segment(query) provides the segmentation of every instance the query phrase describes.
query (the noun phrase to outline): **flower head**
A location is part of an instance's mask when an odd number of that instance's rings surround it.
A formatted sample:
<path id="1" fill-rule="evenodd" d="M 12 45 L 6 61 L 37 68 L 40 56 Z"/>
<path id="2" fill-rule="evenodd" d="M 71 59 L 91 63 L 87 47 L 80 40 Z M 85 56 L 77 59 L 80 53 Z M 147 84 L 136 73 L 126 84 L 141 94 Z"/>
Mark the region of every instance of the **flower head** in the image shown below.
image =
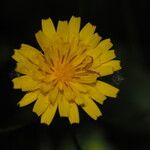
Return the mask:
<path id="1" fill-rule="evenodd" d="M 96 120 L 100 116 L 102 115 L 98 107 L 94 101 L 102 104 L 106 98 L 106 96 L 112 97 L 116 97 L 119 90 L 116 88 L 96 78 L 112 74 L 117 70 L 121 69 L 119 60 L 113 60 L 116 56 L 113 49 L 111 49 L 113 45 L 109 39 L 101 40 L 101 37 L 95 31 L 96 27 L 89 23 L 87 23 L 80 31 L 80 24 L 81 18 L 72 16 L 69 22 L 65 21 L 59 21 L 56 30 L 51 19 L 49 18 L 42 21 L 42 30 L 35 35 L 38 42 L 42 50 L 42 52 L 26 44 L 22 44 L 20 49 L 16 50 L 12 58 L 16 60 L 17 64 L 16 71 L 22 74 L 21 76 L 13 79 L 14 87 L 16 89 L 20 89 L 26 92 L 25 96 L 18 103 L 20 107 L 25 106 L 35 101 L 34 105 L 33 110 L 38 116 L 41 116 L 41 123 L 50 124 L 56 112 L 57 108 L 61 117 L 68 117 L 71 124 L 74 123 L 79 123 L 79 116 L 78 105 L 91 117 Z"/>

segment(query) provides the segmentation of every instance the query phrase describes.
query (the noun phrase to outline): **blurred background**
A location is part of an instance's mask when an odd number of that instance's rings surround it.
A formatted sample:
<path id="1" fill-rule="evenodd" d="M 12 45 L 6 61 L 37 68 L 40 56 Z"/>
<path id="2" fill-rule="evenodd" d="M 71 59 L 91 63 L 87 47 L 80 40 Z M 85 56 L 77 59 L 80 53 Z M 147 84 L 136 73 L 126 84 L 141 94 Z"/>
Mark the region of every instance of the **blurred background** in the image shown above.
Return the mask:
<path id="1" fill-rule="evenodd" d="M 150 75 L 149 48 L 149 16 L 148 9 L 150 9 L 148 3 L 144 0 L 140 1 L 128 0 L 67 0 L 50 0 L 1 0 L 0 3 L 0 150 L 85 150 L 150 150 Z M 90 22 L 97 26 L 97 32 L 105 38 L 111 38 L 118 57 L 121 60 L 123 69 L 115 74 L 102 79 L 120 88 L 121 89 L 117 99 L 108 98 L 104 103 L 104 105 L 99 105 L 104 115 L 96 121 L 93 120 L 80 109 L 81 120 L 81 124 L 71 126 L 67 119 L 61 118 L 57 115 L 50 126 L 41 125 L 38 117 L 31 112 L 33 104 L 21 109 L 17 107 L 17 103 L 23 95 L 21 91 L 12 89 L 12 84 L 11 79 L 17 75 L 14 71 L 15 63 L 11 58 L 14 49 L 19 48 L 21 43 L 26 43 L 36 47 L 38 47 L 34 35 L 41 27 L 41 19 L 51 17 L 56 25 L 57 21 L 60 20 L 68 19 L 73 15 L 82 17 L 82 27 L 85 23 Z"/>

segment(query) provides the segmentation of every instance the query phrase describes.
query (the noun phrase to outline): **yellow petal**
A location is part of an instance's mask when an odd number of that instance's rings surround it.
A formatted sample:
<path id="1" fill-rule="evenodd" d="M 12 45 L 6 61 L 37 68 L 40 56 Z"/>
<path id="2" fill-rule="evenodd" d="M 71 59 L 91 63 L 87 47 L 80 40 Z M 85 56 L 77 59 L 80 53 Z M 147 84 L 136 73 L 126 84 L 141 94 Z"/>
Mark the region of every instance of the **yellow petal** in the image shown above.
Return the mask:
<path id="1" fill-rule="evenodd" d="M 42 30 L 44 33 L 48 38 L 52 38 L 55 33 L 56 33 L 54 25 L 51 19 L 52 18 L 47 18 L 49 19 L 42 19 Z"/>
<path id="2" fill-rule="evenodd" d="M 76 51 L 76 52 L 74 56 L 73 55 L 74 58 L 71 62 L 73 66 L 76 66 L 81 65 L 81 67 L 84 67 L 84 64 L 82 64 L 84 60 L 85 62 L 83 63 L 86 63 L 85 58 L 86 60 L 85 54 L 84 54 L 79 50 L 81 49 L 78 49 L 74 51 Z M 82 48 L 82 50 L 83 50 L 83 49 Z M 81 52 L 81 53 L 80 54 L 80 52 Z M 91 56 L 90 55 L 90 57 L 91 57 Z"/>
<path id="3" fill-rule="evenodd" d="M 112 66 L 114 72 L 115 71 L 122 69 L 121 68 L 120 61 L 118 60 L 113 60 L 105 64 L 107 67 L 107 65 L 110 66 L 108 65 Z"/>
<path id="4" fill-rule="evenodd" d="M 102 40 L 95 49 L 92 49 L 87 52 L 87 54 L 93 57 L 94 58 L 100 57 L 99 56 L 99 55 L 109 50 L 113 45 L 114 44 L 112 44 L 110 39 L 104 39 L 106 40 Z"/>
<path id="5" fill-rule="evenodd" d="M 96 74 L 90 74 L 86 76 L 80 76 L 80 80 L 79 78 L 78 82 L 83 83 L 89 84 L 94 83 L 96 82 L 98 75 Z"/>
<path id="6" fill-rule="evenodd" d="M 35 58 L 35 56 L 41 56 L 42 58 L 43 55 L 40 51 L 33 47 L 29 45 L 25 44 L 21 44 L 21 47 L 19 52 L 26 57 L 32 60 L 32 58 Z"/>
<path id="7" fill-rule="evenodd" d="M 82 106 L 82 108 L 89 116 L 95 120 L 97 120 L 98 117 L 102 115 L 99 109 L 95 103 L 94 103 L 92 99 L 91 99 L 86 95 L 84 95 L 83 98 L 85 99 L 86 103 L 86 104 Z"/>
<path id="8" fill-rule="evenodd" d="M 41 94 L 40 94 L 37 100 L 34 105 L 33 109 L 33 113 L 34 112 L 39 116 L 45 111 L 50 103 L 49 102 L 47 94 L 46 96 L 45 96 Z"/>
<path id="9" fill-rule="evenodd" d="M 33 47 L 26 44 L 22 44 L 21 46 L 21 50 L 20 48 L 19 53 L 23 56 L 28 60 L 34 64 L 39 66 L 40 69 L 44 71 L 49 73 L 50 72 L 49 65 L 48 67 L 47 63 L 45 63 L 45 60 L 42 53 L 38 50 L 34 48 Z"/>
<path id="10" fill-rule="evenodd" d="M 53 48 L 54 44 L 52 43 L 53 41 L 48 39 L 43 32 L 40 31 L 35 34 L 35 35 L 38 42 L 41 48 L 44 52 L 44 55 L 48 63 L 51 64 L 51 60 L 55 59 L 57 55 L 57 50 Z M 54 36 L 53 39 L 55 38 Z"/>
<path id="11" fill-rule="evenodd" d="M 53 87 L 55 88 L 51 89 L 48 95 L 49 95 L 49 99 L 52 104 L 56 102 L 56 100 L 58 93 L 58 88 L 57 87 Z"/>
<path id="12" fill-rule="evenodd" d="M 44 71 L 49 73 L 50 71 L 49 67 L 45 61 L 43 54 L 38 50 L 29 45 L 25 44 L 22 44 L 21 46 L 21 50 L 20 48 L 19 53 L 23 56 L 28 60 L 34 64 L 39 66 L 40 69 Z"/>
<path id="13" fill-rule="evenodd" d="M 21 63 L 17 63 L 17 65 L 15 71 L 20 73 L 23 74 L 28 74 L 29 75 L 30 74 L 31 76 L 31 71 L 24 65 Z"/>
<path id="14" fill-rule="evenodd" d="M 29 45 L 25 44 L 21 44 L 21 46 L 20 50 L 18 50 L 16 51 L 20 53 L 18 54 L 21 54 L 24 58 L 25 59 L 29 60 L 30 61 L 34 64 L 38 65 L 42 63 L 41 62 L 45 61 L 44 60 L 43 55 L 40 51 Z"/>
<path id="15" fill-rule="evenodd" d="M 115 58 L 116 56 L 114 52 L 114 50 L 110 50 L 104 53 L 100 56 L 100 62 L 103 63 L 107 62 Z"/>
<path id="16" fill-rule="evenodd" d="M 69 87 L 64 87 L 64 95 L 66 98 L 66 99 L 70 100 L 70 101 L 74 99 L 76 95 L 72 89 L 68 86 Z"/>
<path id="17" fill-rule="evenodd" d="M 34 92 L 30 92 L 25 95 L 18 103 L 20 107 L 26 106 L 27 105 L 33 102 L 38 98 L 39 92 L 40 91 L 32 91 Z"/>
<path id="18" fill-rule="evenodd" d="M 114 73 L 114 71 L 117 71 L 121 69 L 120 62 L 119 60 L 114 60 L 110 61 L 96 68 L 96 71 L 100 73 L 100 76 L 104 76 L 109 75 Z"/>
<path id="19" fill-rule="evenodd" d="M 72 89 L 74 89 L 74 88 L 79 91 L 83 92 L 87 92 L 86 86 L 85 88 L 84 85 L 76 82 L 71 82 L 69 83 Z"/>
<path id="20" fill-rule="evenodd" d="M 48 125 L 52 122 L 53 119 L 57 109 L 57 103 L 56 103 L 53 105 L 50 104 L 44 113 L 42 114 L 41 119 L 41 123 L 44 123 Z"/>
<path id="21" fill-rule="evenodd" d="M 70 106 L 69 108 L 69 103 L 65 97 L 61 94 L 60 93 L 57 99 L 57 101 L 59 101 L 58 107 L 59 111 L 60 117 L 68 117 L 69 115 L 69 110 Z"/>
<path id="22" fill-rule="evenodd" d="M 43 82 L 45 78 L 46 77 L 44 72 L 39 70 L 31 70 L 33 80 L 34 78 L 34 80 L 38 80 L 42 82 Z"/>
<path id="23" fill-rule="evenodd" d="M 15 49 L 14 51 L 14 55 L 12 55 L 12 58 L 18 62 L 23 62 L 27 63 L 28 61 L 20 52 L 20 50 Z"/>
<path id="24" fill-rule="evenodd" d="M 26 67 L 29 71 L 29 69 L 33 71 L 38 70 L 39 67 L 36 65 L 32 63 L 30 62 L 32 61 L 30 61 L 24 56 L 20 53 L 20 50 L 15 50 L 15 52 L 13 56 L 12 57 L 12 58 L 23 65 L 21 66 L 25 66 L 25 69 Z"/>
<path id="25" fill-rule="evenodd" d="M 89 39 L 93 34 L 95 32 L 96 26 L 91 25 L 93 24 L 87 23 L 82 29 L 80 32 L 80 38 L 83 42 L 87 43 L 87 42 Z"/>
<path id="26" fill-rule="evenodd" d="M 113 74 L 114 71 L 113 70 L 112 66 L 105 66 L 105 64 L 101 66 L 97 68 L 96 67 L 97 73 L 98 71 L 101 77 L 104 76 L 110 75 Z"/>
<path id="27" fill-rule="evenodd" d="M 21 62 L 17 63 L 17 67 L 16 67 L 15 71 L 21 73 L 21 74 L 25 74 L 32 77 L 33 79 L 38 80 L 42 79 L 44 76 L 43 72 L 42 72 L 38 70 L 39 68 L 33 64 L 29 62 L 24 61 L 26 62 Z"/>
<path id="28" fill-rule="evenodd" d="M 38 43 L 43 51 L 46 53 L 49 48 L 50 41 L 49 40 L 46 36 L 42 31 L 38 31 L 35 35 L 36 39 L 38 42 Z"/>
<path id="29" fill-rule="evenodd" d="M 72 16 L 69 22 L 69 39 L 71 42 L 72 38 L 73 38 L 79 33 L 80 27 L 81 18 L 80 17 L 76 17 Z"/>
<path id="30" fill-rule="evenodd" d="M 115 87 L 111 85 L 101 81 L 97 81 L 96 86 L 97 89 L 103 94 L 107 96 L 116 98 L 117 97 L 117 93 L 120 92 L 118 91 L 120 90 Z"/>
<path id="31" fill-rule="evenodd" d="M 22 91 L 30 91 L 40 88 L 38 87 L 39 83 L 39 82 L 36 81 L 31 78 L 32 77 L 26 76 L 22 76 L 20 77 L 14 78 L 12 81 L 14 85 L 14 89 L 22 89 Z"/>
<path id="32" fill-rule="evenodd" d="M 50 92 L 51 89 L 53 89 L 53 85 L 49 83 L 42 82 L 41 84 L 40 82 L 39 88 L 40 86 L 40 90 L 44 93 L 46 93 Z"/>
<path id="33" fill-rule="evenodd" d="M 77 104 L 81 106 L 86 104 L 85 103 L 86 100 L 82 98 L 81 94 L 78 94 L 75 98 L 76 105 Z"/>
<path id="34" fill-rule="evenodd" d="M 70 106 L 69 119 L 69 120 L 71 124 L 75 123 L 79 123 L 80 122 L 79 117 L 79 113 L 77 105 L 75 103 L 71 103 Z"/>
<path id="35" fill-rule="evenodd" d="M 105 52 L 109 50 L 113 45 L 110 39 L 106 39 L 100 42 L 100 44 L 96 47 L 97 51 L 98 49 L 102 52 Z"/>
<path id="36" fill-rule="evenodd" d="M 20 62 L 24 61 L 25 58 L 20 54 L 19 50 L 15 49 L 14 51 L 14 55 L 13 53 L 12 58 L 18 62 Z"/>
<path id="37" fill-rule="evenodd" d="M 82 61 L 80 67 L 85 68 L 83 69 L 87 69 L 91 67 L 93 62 L 93 58 L 92 57 L 87 55 Z"/>
<path id="38" fill-rule="evenodd" d="M 68 26 L 68 22 L 66 21 L 59 21 L 58 24 L 57 29 L 57 33 L 60 34 L 58 35 L 62 37 L 64 41 L 67 41 L 68 37 L 68 31 L 69 33 Z"/>
<path id="39" fill-rule="evenodd" d="M 93 99 L 97 102 L 101 104 L 103 104 L 103 103 L 106 98 L 106 96 L 105 96 L 95 87 L 93 87 L 87 86 L 88 90 L 88 93 L 89 97 Z"/>
<path id="40" fill-rule="evenodd" d="M 87 43 L 90 47 L 95 48 L 100 41 L 102 37 L 99 36 L 98 33 L 96 33 L 92 35 L 90 39 L 89 37 L 89 41 Z"/>

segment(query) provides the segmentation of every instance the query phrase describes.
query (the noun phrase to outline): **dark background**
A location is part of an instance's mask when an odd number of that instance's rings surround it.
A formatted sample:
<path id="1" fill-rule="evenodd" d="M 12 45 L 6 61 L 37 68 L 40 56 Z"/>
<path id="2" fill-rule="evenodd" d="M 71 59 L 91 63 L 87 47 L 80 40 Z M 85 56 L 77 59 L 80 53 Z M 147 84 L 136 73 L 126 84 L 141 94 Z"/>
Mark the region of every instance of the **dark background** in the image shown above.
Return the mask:
<path id="1" fill-rule="evenodd" d="M 1 0 L 0 3 L 0 150 L 74 150 L 79 149 L 88 150 L 150 150 L 150 98 L 149 94 L 150 90 L 149 43 L 149 12 L 148 14 L 149 5 L 146 0 L 89 0 L 82 0 L 78 1 L 72 0 L 68 1 L 64 0 L 44 0 L 40 1 L 30 0 Z M 110 98 L 104 102 L 104 105 L 100 106 L 104 116 L 97 120 L 99 121 L 94 121 L 81 111 L 81 124 L 71 126 L 66 119 L 62 119 L 57 115 L 50 126 L 41 125 L 38 117 L 31 112 L 33 105 L 20 109 L 16 105 L 22 96 L 22 92 L 12 89 L 12 84 L 11 79 L 17 75 L 13 71 L 15 67 L 15 63 L 11 58 L 14 49 L 19 48 L 21 43 L 26 43 L 36 47 L 38 47 L 34 35 L 41 27 L 41 19 L 51 17 L 56 25 L 57 21 L 63 19 L 68 19 L 73 15 L 82 17 L 82 26 L 89 21 L 97 26 L 97 32 L 105 38 L 111 38 L 114 44 L 119 59 L 121 59 L 123 69 L 118 73 L 112 76 L 107 77 L 102 80 L 107 81 L 121 89 L 116 101 Z"/>

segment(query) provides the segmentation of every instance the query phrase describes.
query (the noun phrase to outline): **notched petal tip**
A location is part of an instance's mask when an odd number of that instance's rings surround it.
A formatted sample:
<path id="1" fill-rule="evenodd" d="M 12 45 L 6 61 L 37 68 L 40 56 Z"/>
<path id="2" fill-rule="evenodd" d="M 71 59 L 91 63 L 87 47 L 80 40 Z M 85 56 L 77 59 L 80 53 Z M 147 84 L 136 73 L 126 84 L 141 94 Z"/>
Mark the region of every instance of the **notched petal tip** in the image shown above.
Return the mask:
<path id="1" fill-rule="evenodd" d="M 70 19 L 75 19 L 79 18 L 82 19 L 80 18 L 82 17 L 78 16 L 73 15 L 73 17 L 72 15 Z"/>
<path id="2" fill-rule="evenodd" d="M 49 38 L 51 39 L 56 32 L 55 27 L 51 19 L 52 18 L 46 18 L 48 19 L 43 19 L 41 20 L 42 28 L 43 33 Z"/>
<path id="3" fill-rule="evenodd" d="M 114 98 L 116 98 L 119 91 L 119 89 L 107 83 L 101 81 L 97 81 L 96 86 L 99 91 L 106 96 Z"/>
<path id="4" fill-rule="evenodd" d="M 44 121 L 41 119 L 40 122 L 42 124 L 48 126 L 50 125 L 50 121 L 49 123 Z"/>
<path id="5" fill-rule="evenodd" d="M 79 121 L 75 122 L 70 122 L 71 125 L 77 125 L 81 122 Z"/>
<path id="6" fill-rule="evenodd" d="M 70 105 L 70 109 L 68 118 L 70 122 L 70 124 L 79 124 L 80 120 L 78 107 L 75 103 L 71 103 Z"/>
<path id="7" fill-rule="evenodd" d="M 43 124 L 50 125 L 50 124 L 52 121 L 55 115 L 57 108 L 57 103 L 53 104 L 55 105 L 49 105 L 45 112 L 41 115 L 41 121 L 39 121 Z"/>
<path id="8" fill-rule="evenodd" d="M 116 95 L 115 93 L 113 98 L 117 98 L 117 97 L 119 93 L 120 89 L 116 88 Z"/>
<path id="9" fill-rule="evenodd" d="M 25 95 L 18 103 L 20 107 L 22 107 L 32 103 L 32 102 L 36 101 L 39 94 L 39 91 L 32 91 L 34 92 L 30 92 L 26 94 Z"/>

